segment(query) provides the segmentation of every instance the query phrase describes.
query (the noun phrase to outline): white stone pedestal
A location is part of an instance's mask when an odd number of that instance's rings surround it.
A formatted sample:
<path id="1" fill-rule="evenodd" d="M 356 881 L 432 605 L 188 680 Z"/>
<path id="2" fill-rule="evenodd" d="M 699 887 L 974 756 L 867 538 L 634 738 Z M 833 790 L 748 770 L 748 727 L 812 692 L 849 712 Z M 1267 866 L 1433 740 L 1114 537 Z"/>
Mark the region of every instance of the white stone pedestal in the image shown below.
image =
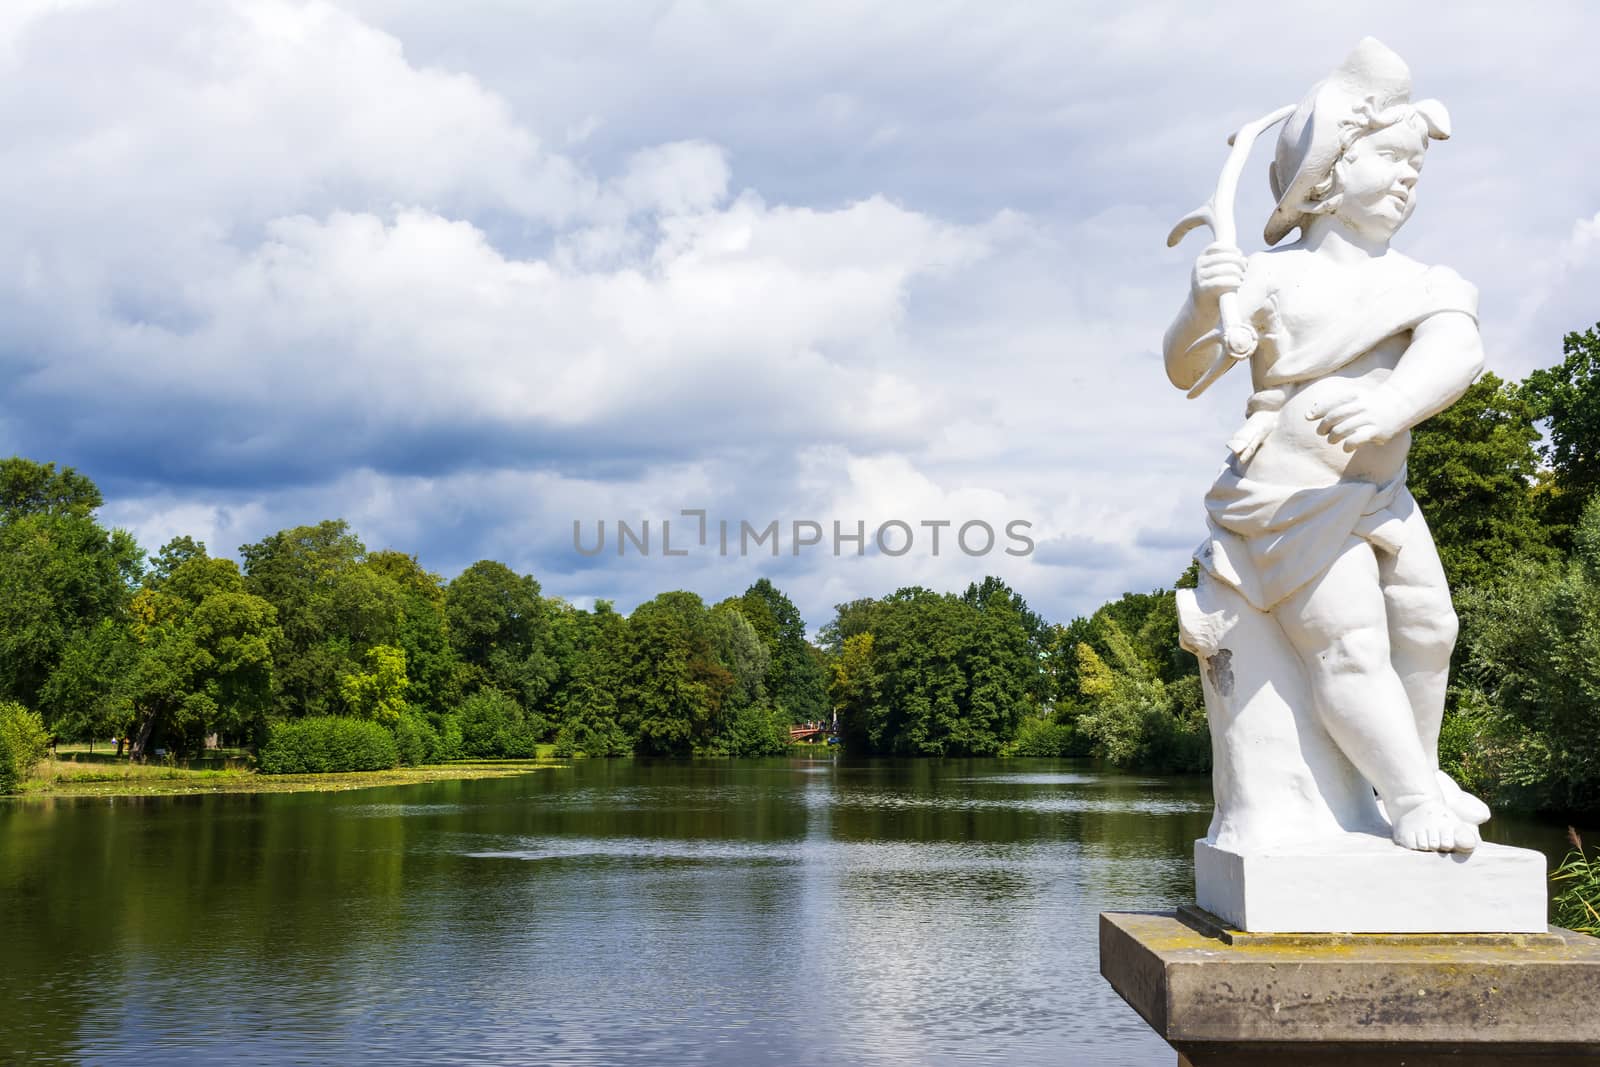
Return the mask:
<path id="1" fill-rule="evenodd" d="M 1349 834 L 1240 854 L 1202 841 L 1195 842 L 1197 904 L 1241 930 L 1253 932 L 1349 933 L 1543 933 L 1547 928 L 1546 859 L 1537 851 L 1484 843 L 1470 854 L 1422 852 L 1405 849 L 1378 835 Z"/>

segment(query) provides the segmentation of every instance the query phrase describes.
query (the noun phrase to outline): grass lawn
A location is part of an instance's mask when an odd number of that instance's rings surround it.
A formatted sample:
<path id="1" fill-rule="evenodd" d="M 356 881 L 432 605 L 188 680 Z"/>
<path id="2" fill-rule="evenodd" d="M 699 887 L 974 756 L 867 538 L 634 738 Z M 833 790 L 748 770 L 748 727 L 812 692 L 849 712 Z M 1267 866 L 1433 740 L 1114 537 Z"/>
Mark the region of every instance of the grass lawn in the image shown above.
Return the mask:
<path id="1" fill-rule="evenodd" d="M 20 789 L 21 797 L 94 796 L 132 796 L 217 793 L 270 793 L 347 790 L 438 781 L 513 776 L 557 765 L 539 760 L 466 761 L 377 771 L 294 775 L 265 775 L 250 769 L 191 769 L 161 764 L 86 762 L 46 757 Z"/>

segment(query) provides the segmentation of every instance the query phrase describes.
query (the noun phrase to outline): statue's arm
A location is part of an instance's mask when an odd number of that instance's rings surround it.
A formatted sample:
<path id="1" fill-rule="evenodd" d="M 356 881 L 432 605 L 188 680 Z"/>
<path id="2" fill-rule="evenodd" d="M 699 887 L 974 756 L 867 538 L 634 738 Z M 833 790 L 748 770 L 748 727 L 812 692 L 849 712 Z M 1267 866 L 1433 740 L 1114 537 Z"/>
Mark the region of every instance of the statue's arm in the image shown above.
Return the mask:
<path id="1" fill-rule="evenodd" d="M 1388 380 L 1374 389 L 1343 394 L 1313 405 L 1306 413 L 1309 419 L 1319 420 L 1318 430 L 1332 443 L 1342 443 L 1347 452 L 1367 443 L 1388 441 L 1449 406 L 1462 395 L 1485 364 L 1476 318 L 1465 311 L 1441 311 L 1424 319 L 1413 328 L 1411 342 Z"/>
<path id="2" fill-rule="evenodd" d="M 1163 355 L 1169 379 L 1175 387 L 1187 390 L 1196 384 L 1216 358 L 1218 345 L 1213 344 L 1189 351 L 1194 342 L 1218 325 L 1219 303 L 1222 293 L 1237 290 L 1243 282 L 1246 264 L 1244 255 L 1234 246 L 1212 243 L 1197 258 L 1191 277 L 1190 293 L 1164 336 Z"/>
<path id="3" fill-rule="evenodd" d="M 1411 342 L 1384 388 L 1395 395 L 1401 406 L 1399 413 L 1402 430 L 1407 430 L 1446 408 L 1459 399 L 1484 367 L 1484 355 L 1481 337 L 1475 317 L 1462 311 L 1445 311 L 1428 317 L 1414 327 Z"/>
<path id="4" fill-rule="evenodd" d="M 1214 317 L 1209 320 L 1192 295 L 1183 304 L 1164 336 L 1163 351 L 1166 370 L 1172 385 L 1186 391 L 1195 385 L 1215 358 L 1217 345 L 1208 345 L 1190 352 L 1190 346 L 1215 325 Z"/>

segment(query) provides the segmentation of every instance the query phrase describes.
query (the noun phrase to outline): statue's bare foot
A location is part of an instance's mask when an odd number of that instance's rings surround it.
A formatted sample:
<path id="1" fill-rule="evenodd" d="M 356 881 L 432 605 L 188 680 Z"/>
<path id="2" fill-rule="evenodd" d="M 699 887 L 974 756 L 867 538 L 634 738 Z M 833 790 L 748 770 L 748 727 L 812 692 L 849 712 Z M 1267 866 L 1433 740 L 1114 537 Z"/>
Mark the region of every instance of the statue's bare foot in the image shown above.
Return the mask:
<path id="1" fill-rule="evenodd" d="M 1465 791 L 1447 774 L 1441 770 L 1436 775 L 1446 804 L 1456 817 L 1475 826 L 1481 825 L 1491 817 L 1490 809 L 1483 801 Z"/>
<path id="2" fill-rule="evenodd" d="M 1404 847 L 1419 851 L 1470 852 L 1481 842 L 1475 825 L 1458 817 L 1442 799 L 1429 798 L 1402 808 L 1399 801 L 1389 807 L 1392 820 L 1392 835 L 1395 842 Z"/>

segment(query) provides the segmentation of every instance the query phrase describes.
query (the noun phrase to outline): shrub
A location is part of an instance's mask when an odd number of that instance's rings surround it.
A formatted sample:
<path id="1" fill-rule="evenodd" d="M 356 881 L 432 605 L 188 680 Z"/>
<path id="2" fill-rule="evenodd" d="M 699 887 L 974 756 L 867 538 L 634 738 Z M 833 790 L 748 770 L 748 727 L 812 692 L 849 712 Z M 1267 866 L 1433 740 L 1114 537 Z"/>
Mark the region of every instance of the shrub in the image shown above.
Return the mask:
<path id="1" fill-rule="evenodd" d="M 0 702 L 0 793 L 14 793 L 49 749 L 49 735 L 39 714 L 13 702 Z"/>
<path id="2" fill-rule="evenodd" d="M 563 759 L 578 756 L 599 758 L 629 755 L 631 747 L 624 731 L 612 724 L 573 720 L 562 725 L 554 740 L 553 755 Z"/>
<path id="3" fill-rule="evenodd" d="M 1009 751 L 1010 755 L 1021 757 L 1038 757 L 1053 758 L 1088 755 L 1092 747 L 1092 740 L 1078 732 L 1071 722 L 1061 721 L 1048 717 L 1030 717 L 1024 719 Z"/>
<path id="4" fill-rule="evenodd" d="M 468 758 L 532 758 L 536 752 L 538 724 L 530 720 L 516 700 L 497 689 L 485 688 L 464 700 L 457 714 L 461 735 L 461 755 Z"/>
<path id="5" fill-rule="evenodd" d="M 728 756 L 749 757 L 783 755 L 788 752 L 790 741 L 789 725 L 773 706 L 761 704 L 753 704 L 740 709 L 733 716 L 719 742 L 719 748 Z"/>
<path id="6" fill-rule="evenodd" d="M 1118 766 L 1136 766 L 1147 770 L 1195 773 L 1211 769 L 1211 744 L 1199 678 L 1190 674 L 1165 683 L 1112 622 L 1105 631 L 1112 661 L 1103 660 L 1086 642 L 1078 646 L 1079 685 L 1088 706 L 1076 719 L 1076 728 L 1093 741 L 1095 754 Z"/>
<path id="7" fill-rule="evenodd" d="M 388 769 L 398 765 L 400 758 L 395 735 L 375 722 L 332 716 L 320 716 L 274 723 L 260 752 L 259 769 L 266 774 L 316 773 Z"/>
<path id="8" fill-rule="evenodd" d="M 440 758 L 441 739 L 439 733 L 427 719 L 411 711 L 402 712 L 393 725 L 395 740 L 401 763 L 411 766 L 437 762 Z"/>
<path id="9" fill-rule="evenodd" d="M 1600 762 L 1594 758 L 1594 740 L 1600 727 L 1596 696 L 1600 691 L 1600 496 L 1586 506 L 1574 535 L 1573 553 L 1565 563 L 1542 565 L 1525 560 L 1507 570 L 1492 587 L 1463 591 L 1457 598 L 1467 662 L 1465 682 L 1484 696 L 1471 710 L 1479 725 L 1468 758 L 1493 801 L 1516 807 L 1549 810 L 1594 810 L 1600 807 Z"/>
<path id="10" fill-rule="evenodd" d="M 463 740 L 460 721 L 456 715 L 447 715 L 442 717 L 437 727 L 438 745 L 436 752 L 436 760 L 441 762 L 463 758 Z"/>

